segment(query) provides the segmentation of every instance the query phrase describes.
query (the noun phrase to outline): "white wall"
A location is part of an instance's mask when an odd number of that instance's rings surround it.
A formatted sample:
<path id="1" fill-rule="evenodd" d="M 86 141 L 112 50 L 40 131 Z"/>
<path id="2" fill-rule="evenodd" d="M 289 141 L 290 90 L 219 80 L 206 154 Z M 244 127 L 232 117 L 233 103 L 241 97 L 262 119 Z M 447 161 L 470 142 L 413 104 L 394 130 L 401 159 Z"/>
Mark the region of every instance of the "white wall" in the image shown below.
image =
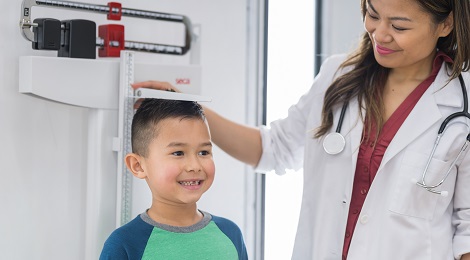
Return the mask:
<path id="1" fill-rule="evenodd" d="M 85 259 L 88 255 L 85 251 L 87 243 L 86 238 L 87 160 L 88 118 L 90 113 L 87 109 L 60 104 L 28 96 L 18 92 L 18 61 L 20 56 L 35 55 L 56 56 L 55 52 L 37 51 L 31 50 L 31 44 L 22 37 L 18 26 L 20 14 L 21 0 L 2 1 L 0 12 L 0 92 L 0 162 L 2 166 L 0 184 L 1 209 L 0 220 L 0 250 L 3 259 Z M 121 1 L 123 7 L 187 15 L 194 24 L 200 24 L 202 29 L 201 40 L 201 59 L 203 84 L 202 95 L 211 96 L 214 100 L 209 106 L 226 116 L 239 122 L 245 122 L 246 108 L 245 99 L 247 95 L 246 82 L 246 1 L 211 0 L 135 1 Z M 215 157 L 217 169 L 215 183 L 199 203 L 200 208 L 233 220 L 245 231 L 250 229 L 250 221 L 245 218 L 246 212 L 254 208 L 247 207 L 245 166 L 215 149 Z M 126 38 L 130 40 L 157 41 L 160 37 L 158 33 L 166 32 L 164 24 L 150 26 L 148 21 L 123 18 L 122 23 L 126 25 Z M 101 220 L 109 218 L 109 222 L 100 225 L 100 235 L 94 238 L 98 245 L 92 249 L 91 255 L 98 255 L 101 244 L 114 227 L 114 217 L 111 213 L 116 199 L 112 194 L 96 194 L 103 206 L 102 211 L 94 212 Z M 41 7 L 32 9 L 33 18 L 48 17 L 62 20 L 76 18 L 95 20 L 99 24 L 117 23 L 105 20 L 103 15 Z M 137 54 L 139 59 L 168 64 L 186 64 L 189 58 L 150 54 Z M 116 182 L 114 173 L 104 172 L 101 177 L 104 190 L 113 190 Z M 106 0 L 88 0 L 87 3 L 106 5 Z M 162 38 L 172 41 L 179 38 L 178 33 Z M 116 154 L 110 153 L 108 160 L 112 164 Z M 111 118 L 110 125 L 117 123 Z M 104 131 L 113 131 L 111 126 Z"/>
<path id="2" fill-rule="evenodd" d="M 323 57 L 324 58 L 337 53 L 347 53 L 355 49 L 360 38 L 364 30 L 363 26 L 359 0 L 354 1 L 348 0 L 323 0 L 323 21 L 322 25 L 323 35 L 322 39 Z"/>

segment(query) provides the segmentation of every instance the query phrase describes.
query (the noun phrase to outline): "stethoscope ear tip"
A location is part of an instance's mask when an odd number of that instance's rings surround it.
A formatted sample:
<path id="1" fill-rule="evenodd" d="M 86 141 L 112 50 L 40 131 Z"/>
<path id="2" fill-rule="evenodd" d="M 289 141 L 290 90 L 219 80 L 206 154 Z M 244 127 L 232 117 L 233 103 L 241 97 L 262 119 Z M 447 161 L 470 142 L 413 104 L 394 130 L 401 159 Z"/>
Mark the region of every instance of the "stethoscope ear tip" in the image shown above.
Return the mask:
<path id="1" fill-rule="evenodd" d="M 440 195 L 443 197 L 447 197 L 448 195 L 448 191 L 440 191 Z"/>

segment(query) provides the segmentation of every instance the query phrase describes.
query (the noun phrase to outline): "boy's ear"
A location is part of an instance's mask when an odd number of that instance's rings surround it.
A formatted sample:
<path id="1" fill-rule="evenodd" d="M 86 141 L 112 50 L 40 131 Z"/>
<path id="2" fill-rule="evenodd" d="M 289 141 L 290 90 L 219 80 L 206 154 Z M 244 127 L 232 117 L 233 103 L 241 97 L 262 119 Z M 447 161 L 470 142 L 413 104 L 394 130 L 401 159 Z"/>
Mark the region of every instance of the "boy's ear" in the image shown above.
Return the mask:
<path id="1" fill-rule="evenodd" d="M 130 153 L 126 155 L 125 160 L 126 165 L 128 169 L 132 172 L 135 177 L 142 179 L 146 177 L 146 174 L 142 166 L 142 157 L 138 155 L 133 153 Z"/>

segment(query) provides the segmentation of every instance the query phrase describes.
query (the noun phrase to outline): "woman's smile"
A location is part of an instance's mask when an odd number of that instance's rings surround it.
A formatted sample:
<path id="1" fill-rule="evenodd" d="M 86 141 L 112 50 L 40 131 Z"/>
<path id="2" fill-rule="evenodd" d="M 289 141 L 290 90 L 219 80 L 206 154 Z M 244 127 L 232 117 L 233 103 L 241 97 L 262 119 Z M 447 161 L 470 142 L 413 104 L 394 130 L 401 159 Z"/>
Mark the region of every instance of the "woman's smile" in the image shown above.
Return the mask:
<path id="1" fill-rule="evenodd" d="M 390 49 L 386 48 L 377 44 L 375 45 L 377 53 L 379 53 L 381 55 L 387 55 L 395 53 L 397 51 Z"/>

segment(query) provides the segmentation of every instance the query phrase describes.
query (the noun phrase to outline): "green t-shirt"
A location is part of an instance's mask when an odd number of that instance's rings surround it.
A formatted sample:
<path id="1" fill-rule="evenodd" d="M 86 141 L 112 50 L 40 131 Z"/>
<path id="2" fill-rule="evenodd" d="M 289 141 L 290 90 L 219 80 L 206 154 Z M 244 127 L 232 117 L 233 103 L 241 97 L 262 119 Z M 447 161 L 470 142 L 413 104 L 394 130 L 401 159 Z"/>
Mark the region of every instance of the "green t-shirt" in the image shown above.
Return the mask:
<path id="1" fill-rule="evenodd" d="M 247 253 L 241 232 L 237 225 L 228 219 L 213 216 L 205 212 L 202 212 L 204 216 L 201 221 L 191 226 L 185 227 L 179 227 L 171 226 L 155 222 L 145 213 L 141 214 L 129 223 L 115 230 L 107 240 L 101 253 L 100 260 L 109 259 L 163 259 L 168 260 L 175 259 L 182 260 L 187 259 L 196 260 L 200 259 L 211 260 L 247 259 Z"/>

